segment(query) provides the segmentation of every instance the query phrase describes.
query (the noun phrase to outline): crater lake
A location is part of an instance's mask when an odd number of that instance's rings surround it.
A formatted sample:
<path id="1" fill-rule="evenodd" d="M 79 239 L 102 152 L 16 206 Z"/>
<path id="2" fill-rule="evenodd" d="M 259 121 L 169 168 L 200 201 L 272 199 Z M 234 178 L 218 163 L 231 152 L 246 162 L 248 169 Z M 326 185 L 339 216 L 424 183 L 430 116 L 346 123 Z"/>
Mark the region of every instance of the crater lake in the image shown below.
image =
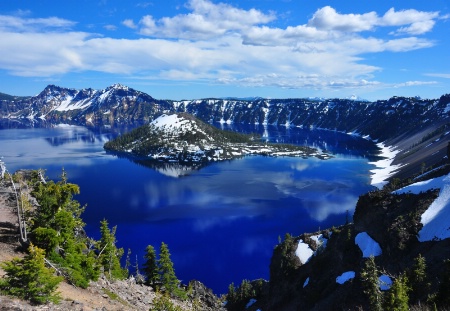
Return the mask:
<path id="1" fill-rule="evenodd" d="M 0 156 L 11 174 L 20 169 L 44 169 L 47 177 L 57 181 L 64 167 L 70 183 L 79 184 L 81 193 L 74 198 L 87 207 L 82 216 L 88 236 L 99 239 L 100 220 L 107 219 L 111 227 L 117 226 L 117 245 L 124 248 L 125 254 L 131 249 L 131 263 L 135 265 L 136 257 L 142 268 L 144 251 L 147 245 L 153 245 L 158 252 L 161 242 L 168 244 L 177 277 L 185 283 L 193 279 L 199 280 L 219 294 L 225 293 L 231 281 L 237 286 L 244 279 L 269 278 L 269 264 L 274 247 L 286 233 L 296 235 L 343 224 L 353 213 L 358 196 L 372 189 L 369 170 L 376 168 L 370 162 L 378 159 L 379 149 L 374 143 L 359 137 L 333 131 L 269 126 L 216 125 L 223 128 L 246 133 L 258 133 L 267 141 L 303 145 L 325 150 L 334 155 L 332 159 L 250 156 L 226 162 L 216 162 L 178 178 L 177 168 L 153 169 L 107 153 L 103 149 L 104 143 L 125 130 L 113 131 L 107 127 L 94 129 L 70 125 L 56 125 L 45 128 L 30 127 L 20 128 L 14 124 L 8 124 L 0 129 Z"/>

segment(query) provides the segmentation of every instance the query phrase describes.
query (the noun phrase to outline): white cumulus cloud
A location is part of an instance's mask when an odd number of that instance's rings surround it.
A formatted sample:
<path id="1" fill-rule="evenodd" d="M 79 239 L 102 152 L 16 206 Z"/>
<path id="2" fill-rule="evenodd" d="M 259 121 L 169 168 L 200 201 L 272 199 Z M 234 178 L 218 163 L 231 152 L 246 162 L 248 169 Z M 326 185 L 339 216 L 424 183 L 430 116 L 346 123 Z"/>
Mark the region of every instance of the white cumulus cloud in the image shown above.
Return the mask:
<path id="1" fill-rule="evenodd" d="M 365 61 L 366 53 L 403 52 L 432 47 L 435 42 L 420 35 L 432 30 L 438 20 L 448 18 L 437 13 L 412 10 L 396 11 L 392 8 L 382 15 L 375 12 L 344 14 L 329 6 L 318 9 L 305 24 L 290 25 L 284 28 L 276 27 L 273 22 L 279 18 L 275 12 L 265 12 L 255 9 L 244 9 L 228 4 L 206 0 L 189 0 L 185 6 L 187 13 L 157 18 L 150 15 L 142 16 L 140 20 L 124 19 L 120 24 L 142 36 L 138 38 L 114 38 L 93 33 L 75 31 L 76 22 L 56 17 L 40 18 L 0 15 L 0 50 L 2 54 L 0 68 L 13 75 L 25 76 L 48 77 L 74 72 L 93 71 L 116 74 L 124 74 L 136 79 L 154 79 L 172 81 L 208 81 L 212 83 L 267 87 L 325 89 L 355 88 L 380 86 L 382 82 L 374 80 L 374 75 L 384 69 Z M 115 30 L 117 26 L 107 25 L 108 30 Z M 381 34 L 377 33 L 379 28 L 387 28 Z"/>

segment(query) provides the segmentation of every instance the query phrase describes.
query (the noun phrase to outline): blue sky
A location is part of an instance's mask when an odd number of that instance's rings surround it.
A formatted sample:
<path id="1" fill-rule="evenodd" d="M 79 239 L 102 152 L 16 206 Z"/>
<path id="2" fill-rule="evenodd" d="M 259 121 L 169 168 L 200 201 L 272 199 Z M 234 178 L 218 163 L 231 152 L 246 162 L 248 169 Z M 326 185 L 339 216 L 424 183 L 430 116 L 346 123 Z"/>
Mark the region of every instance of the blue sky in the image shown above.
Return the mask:
<path id="1" fill-rule="evenodd" d="M 370 100 L 385 99 L 394 96 L 420 96 L 424 98 L 436 98 L 450 92 L 450 10 L 448 0 L 368 1 L 245 0 L 179 0 L 149 1 L 97 0 L 58 1 L 42 0 L 17 0 L 0 2 L 0 92 L 16 95 L 36 95 L 49 84 L 78 89 L 90 87 L 101 90 L 114 83 L 120 83 L 147 93 L 158 99 L 188 99 L 231 96 L 240 97 L 259 96 L 269 98 L 330 97 L 347 97 L 353 94 Z"/>

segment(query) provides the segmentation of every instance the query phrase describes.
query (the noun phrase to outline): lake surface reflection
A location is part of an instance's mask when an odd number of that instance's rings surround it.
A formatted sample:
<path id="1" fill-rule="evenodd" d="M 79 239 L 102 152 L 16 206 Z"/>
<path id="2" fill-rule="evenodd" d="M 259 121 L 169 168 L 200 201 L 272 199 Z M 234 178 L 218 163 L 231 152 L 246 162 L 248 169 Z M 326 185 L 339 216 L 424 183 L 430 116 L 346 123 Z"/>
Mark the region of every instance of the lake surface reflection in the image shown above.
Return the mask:
<path id="1" fill-rule="evenodd" d="M 105 217 L 111 225 L 118 225 L 117 234 L 118 246 L 132 249 L 132 263 L 136 254 L 142 266 L 145 247 L 150 243 L 158 250 L 162 240 L 169 245 L 178 278 L 186 282 L 197 278 L 218 293 L 225 293 L 229 283 L 240 284 L 242 279 L 268 278 L 270 259 L 274 247 L 286 232 L 295 235 L 345 223 L 347 210 L 352 213 L 359 195 L 371 189 L 369 171 L 374 167 L 367 162 L 373 161 L 378 150 L 373 143 L 357 137 L 331 131 L 276 127 L 242 126 L 223 127 L 242 132 L 256 132 L 261 134 L 265 140 L 292 143 L 311 146 L 335 153 L 335 158 L 325 161 L 314 158 L 278 158 L 251 156 L 229 162 L 215 163 L 201 169 L 190 171 L 188 176 L 173 178 L 173 174 L 165 173 L 142 166 L 126 159 L 107 154 L 103 149 L 103 144 L 116 134 L 104 129 L 93 131 L 83 127 L 63 125 L 52 128 L 0 129 L 0 155 L 11 173 L 20 168 L 44 168 L 51 179 L 58 179 L 63 167 L 68 173 L 69 181 L 79 185 L 82 193 L 75 198 L 82 204 L 88 204 L 83 216 L 88 234 L 99 239 L 99 222 Z"/>

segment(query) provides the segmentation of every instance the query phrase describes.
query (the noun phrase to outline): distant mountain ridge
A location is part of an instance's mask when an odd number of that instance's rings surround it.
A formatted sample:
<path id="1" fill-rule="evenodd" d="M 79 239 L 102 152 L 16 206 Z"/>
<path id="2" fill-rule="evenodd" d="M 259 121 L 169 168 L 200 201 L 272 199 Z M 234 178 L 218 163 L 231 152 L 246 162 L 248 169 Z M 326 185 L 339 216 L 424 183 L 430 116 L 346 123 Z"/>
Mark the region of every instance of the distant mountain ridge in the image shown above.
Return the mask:
<path id="1" fill-rule="evenodd" d="M 356 134 L 390 145 L 400 144 L 399 149 L 406 151 L 432 143 L 433 153 L 442 150 L 447 139 L 447 126 L 450 122 L 450 94 L 444 95 L 437 99 L 421 99 L 417 97 L 393 97 L 387 100 L 380 100 L 373 102 L 364 101 L 357 98 L 341 99 L 272 99 L 254 98 L 250 100 L 234 99 L 204 99 L 176 101 L 172 100 L 158 100 L 147 94 L 120 84 L 115 84 L 103 90 L 84 89 L 78 90 L 49 85 L 39 94 L 30 98 L 18 100 L 0 100 L 0 119 L 12 120 L 20 122 L 44 122 L 99 126 L 141 123 L 148 123 L 161 115 L 183 112 L 191 114 L 208 123 L 236 123 L 272 126 L 300 127 L 314 129 L 324 129 Z M 413 161 L 417 163 L 423 159 L 419 157 Z M 445 155 L 439 154 L 440 159 Z"/>
<path id="2" fill-rule="evenodd" d="M 43 120 L 54 122 L 68 121 L 78 124 L 92 123 L 96 125 L 111 124 L 120 124 L 132 122 L 148 122 L 165 113 L 188 112 L 207 122 L 237 123 L 288 126 L 296 126 L 327 129 L 368 135 L 372 138 L 383 141 L 395 135 L 416 130 L 437 122 L 441 122 L 449 117 L 450 107 L 450 94 L 443 95 L 438 99 L 422 99 L 415 97 L 393 97 L 388 100 L 381 100 L 370 102 L 353 96 L 346 99 L 265 99 L 256 97 L 249 99 L 202 99 L 177 101 L 156 99 L 147 94 L 120 84 L 115 84 L 103 90 L 85 89 L 79 90 L 50 85 L 34 97 L 17 100 L 1 100 L 0 105 L 0 119 L 16 119 Z"/>

